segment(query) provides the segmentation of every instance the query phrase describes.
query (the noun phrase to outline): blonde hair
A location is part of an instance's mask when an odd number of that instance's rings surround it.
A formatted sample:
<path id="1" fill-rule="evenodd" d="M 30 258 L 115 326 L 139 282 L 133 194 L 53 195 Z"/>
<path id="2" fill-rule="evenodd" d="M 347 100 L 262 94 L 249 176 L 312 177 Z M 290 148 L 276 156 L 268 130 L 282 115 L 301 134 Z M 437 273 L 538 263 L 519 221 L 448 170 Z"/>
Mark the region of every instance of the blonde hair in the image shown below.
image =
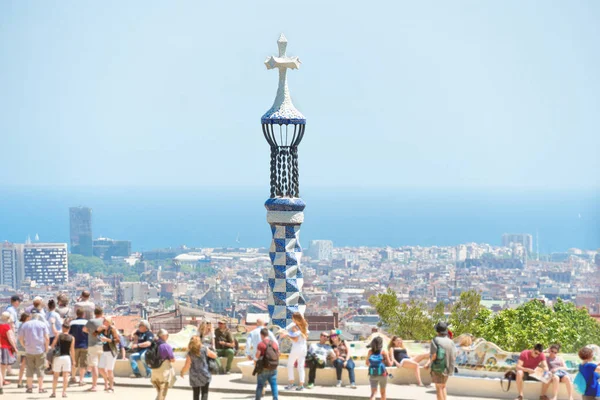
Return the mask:
<path id="1" fill-rule="evenodd" d="M 302 335 L 305 339 L 308 337 L 308 325 L 302 314 L 299 312 L 294 312 L 292 316 L 292 319 L 296 324 L 300 330 L 300 331 Z"/>
<path id="2" fill-rule="evenodd" d="M 402 349 L 406 349 L 405 348 L 402 338 L 398 336 L 393 336 L 390 341 L 388 345 L 388 350 L 389 350 L 394 347 L 394 341 L 395 343 L 396 339 L 400 339 L 402 343 L 401 344 L 400 348 Z"/>
<path id="3" fill-rule="evenodd" d="M 467 334 L 463 334 L 458 337 L 458 343 L 460 347 L 469 347 L 472 345 L 473 341 L 471 336 Z"/>
<path id="4" fill-rule="evenodd" d="M 192 336 L 190 340 L 188 345 L 188 349 L 191 354 L 198 356 L 200 356 L 200 351 L 202 346 L 202 342 L 199 336 Z"/>

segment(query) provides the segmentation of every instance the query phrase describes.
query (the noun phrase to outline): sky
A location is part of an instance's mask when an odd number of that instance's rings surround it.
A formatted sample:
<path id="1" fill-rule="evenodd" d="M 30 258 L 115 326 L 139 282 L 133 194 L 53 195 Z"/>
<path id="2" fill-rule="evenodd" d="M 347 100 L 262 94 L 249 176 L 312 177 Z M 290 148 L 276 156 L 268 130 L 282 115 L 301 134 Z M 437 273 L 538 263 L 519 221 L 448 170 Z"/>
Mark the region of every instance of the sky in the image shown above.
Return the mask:
<path id="1" fill-rule="evenodd" d="M 0 2 L 0 180 L 5 185 L 80 186 L 268 186 L 269 148 L 261 132 L 260 117 L 272 105 L 277 85 L 277 72 L 265 69 L 264 59 L 277 52 L 276 41 L 282 31 L 288 38 L 288 54 L 301 57 L 301 69 L 287 73 L 294 105 L 307 117 L 306 135 L 299 148 L 301 185 L 321 187 L 361 187 L 486 188 L 495 187 L 588 189 L 600 187 L 600 47 L 600 2 L 594 1 L 384 1 L 203 2 L 195 1 L 75 1 L 43 2 L 8 0 Z"/>

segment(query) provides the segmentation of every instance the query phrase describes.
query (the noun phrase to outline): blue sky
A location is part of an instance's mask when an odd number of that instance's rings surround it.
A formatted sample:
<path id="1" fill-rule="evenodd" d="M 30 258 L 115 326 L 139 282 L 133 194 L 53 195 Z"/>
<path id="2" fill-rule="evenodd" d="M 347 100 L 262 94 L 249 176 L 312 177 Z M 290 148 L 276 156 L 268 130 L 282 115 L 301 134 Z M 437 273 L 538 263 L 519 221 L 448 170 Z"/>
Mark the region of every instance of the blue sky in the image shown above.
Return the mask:
<path id="1" fill-rule="evenodd" d="M 593 188 L 600 186 L 600 48 L 600 1 L 471 1 L 303 2 L 88 1 L 30 2 L 13 0 L 0 2 L 0 180 L 5 184 L 65 185 L 268 186 L 268 147 L 261 134 L 260 117 L 273 104 L 278 74 L 263 67 L 264 58 L 276 52 L 276 40 L 283 31 L 289 40 L 288 55 L 298 55 L 303 62 L 300 70 L 289 72 L 289 84 L 294 102 L 307 118 L 307 132 L 300 148 L 301 185 L 310 186 L 482 187 Z"/>

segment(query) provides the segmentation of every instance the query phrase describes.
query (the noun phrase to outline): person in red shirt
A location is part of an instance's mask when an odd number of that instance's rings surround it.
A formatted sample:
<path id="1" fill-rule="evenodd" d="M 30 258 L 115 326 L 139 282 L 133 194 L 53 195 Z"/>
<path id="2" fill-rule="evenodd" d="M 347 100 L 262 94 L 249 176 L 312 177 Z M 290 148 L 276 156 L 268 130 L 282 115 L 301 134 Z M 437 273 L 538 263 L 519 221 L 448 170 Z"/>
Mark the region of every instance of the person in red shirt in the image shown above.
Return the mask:
<path id="1" fill-rule="evenodd" d="M 532 376 L 534 373 L 536 368 L 540 367 L 547 371 L 548 367 L 545 356 L 543 352 L 544 349 L 542 344 L 537 343 L 532 350 L 525 350 L 521 352 L 516 368 L 516 383 L 519 396 L 514 400 L 523 400 L 523 382 L 526 380 L 537 380 Z M 540 399 L 547 400 L 546 392 L 549 386 L 542 386 L 542 391 Z"/>
<path id="2" fill-rule="evenodd" d="M 268 381 L 269 385 L 270 383 L 273 400 L 278 400 L 277 373 L 277 367 L 271 367 L 265 366 L 263 370 L 257 375 L 257 386 L 255 400 L 260 400 L 263 395 L 263 389 Z M 279 356 L 279 350 L 277 342 L 269 338 L 269 332 L 267 328 L 264 328 L 260 330 L 261 340 L 257 347 L 257 351 L 255 359 L 255 363 L 263 362 L 263 358 L 267 349 L 267 345 L 271 345 L 274 350 L 275 350 Z"/>

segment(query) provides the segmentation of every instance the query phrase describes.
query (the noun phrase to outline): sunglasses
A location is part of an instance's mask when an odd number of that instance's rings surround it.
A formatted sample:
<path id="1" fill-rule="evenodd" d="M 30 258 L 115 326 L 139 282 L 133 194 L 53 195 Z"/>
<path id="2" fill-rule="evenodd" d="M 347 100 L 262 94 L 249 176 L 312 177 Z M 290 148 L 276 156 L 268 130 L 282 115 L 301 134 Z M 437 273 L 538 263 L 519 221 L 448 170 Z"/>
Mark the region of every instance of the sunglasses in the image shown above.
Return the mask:
<path id="1" fill-rule="evenodd" d="M 330 336 L 323 334 L 319 335 L 322 337 L 324 337 L 328 338 Z"/>

